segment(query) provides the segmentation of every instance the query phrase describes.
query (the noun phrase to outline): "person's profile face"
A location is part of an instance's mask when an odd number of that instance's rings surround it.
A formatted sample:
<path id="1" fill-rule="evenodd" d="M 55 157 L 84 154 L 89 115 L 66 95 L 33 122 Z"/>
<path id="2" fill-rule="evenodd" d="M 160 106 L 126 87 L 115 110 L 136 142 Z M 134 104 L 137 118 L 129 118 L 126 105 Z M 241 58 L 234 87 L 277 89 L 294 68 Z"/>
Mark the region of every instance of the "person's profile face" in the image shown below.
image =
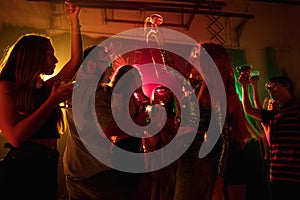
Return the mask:
<path id="1" fill-rule="evenodd" d="M 270 95 L 273 99 L 276 99 L 276 95 L 278 90 L 278 83 L 272 82 L 271 83 L 267 83 L 265 86 L 266 90 Z"/>
<path id="2" fill-rule="evenodd" d="M 58 61 L 55 55 L 54 54 L 54 49 L 50 43 L 46 50 L 45 55 L 46 53 L 46 62 L 44 66 L 42 66 L 41 71 L 42 74 L 48 75 L 52 75 L 54 72 L 56 65 L 57 62 L 58 64 Z"/>

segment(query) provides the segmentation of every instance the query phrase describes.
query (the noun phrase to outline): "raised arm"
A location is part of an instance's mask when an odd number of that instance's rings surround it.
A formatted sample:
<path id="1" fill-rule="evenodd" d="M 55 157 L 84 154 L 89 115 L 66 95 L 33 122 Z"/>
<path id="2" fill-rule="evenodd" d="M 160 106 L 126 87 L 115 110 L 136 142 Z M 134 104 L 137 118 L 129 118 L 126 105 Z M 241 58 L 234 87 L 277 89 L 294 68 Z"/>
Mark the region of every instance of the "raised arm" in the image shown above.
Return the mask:
<path id="1" fill-rule="evenodd" d="M 238 80 L 239 82 L 242 86 L 242 102 L 245 113 L 259 120 L 261 120 L 261 110 L 257 108 L 254 108 L 251 104 L 249 97 L 249 93 L 248 89 L 249 83 L 249 74 L 242 72 Z"/>
<path id="2" fill-rule="evenodd" d="M 251 77 L 250 79 L 250 83 L 252 87 L 253 97 L 253 101 L 255 108 L 262 108 L 262 104 L 261 106 L 259 95 L 258 92 L 258 83 L 259 79 L 255 77 Z"/>
<path id="3" fill-rule="evenodd" d="M 75 75 L 80 66 L 82 62 L 82 41 L 80 27 L 79 18 L 80 8 L 77 4 L 68 1 L 66 4 L 67 17 L 68 17 L 70 23 L 71 39 L 71 53 L 70 60 L 66 63 L 58 74 L 52 78 L 47 81 L 48 82 L 53 83 L 53 81 L 62 80 L 66 82 L 71 81 Z"/>

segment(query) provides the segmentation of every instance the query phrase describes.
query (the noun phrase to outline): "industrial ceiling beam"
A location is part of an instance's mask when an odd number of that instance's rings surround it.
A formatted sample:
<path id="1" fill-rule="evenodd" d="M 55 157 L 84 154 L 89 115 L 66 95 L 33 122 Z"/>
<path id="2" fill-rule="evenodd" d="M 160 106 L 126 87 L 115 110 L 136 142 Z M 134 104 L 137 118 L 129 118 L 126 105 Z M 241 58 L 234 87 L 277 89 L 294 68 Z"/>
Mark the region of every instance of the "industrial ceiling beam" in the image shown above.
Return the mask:
<path id="1" fill-rule="evenodd" d="M 202 15 L 210 15 L 227 17 L 248 18 L 253 18 L 253 15 L 240 13 L 224 12 L 220 11 L 227 3 L 216 1 L 202 1 L 205 3 L 185 2 L 181 1 L 181 3 L 173 3 L 151 2 L 129 1 L 109 1 L 97 0 L 99 1 L 93 0 L 73 0 L 77 3 L 84 8 L 95 8 L 108 9 L 125 10 L 152 11 L 159 12 L 180 13 Z M 61 0 L 26 0 L 29 1 L 52 2 L 61 2 Z"/>
<path id="2" fill-rule="evenodd" d="M 248 0 L 250 1 L 261 2 L 274 3 L 285 4 L 289 5 L 298 6 L 300 5 L 300 1 L 298 0 Z"/>

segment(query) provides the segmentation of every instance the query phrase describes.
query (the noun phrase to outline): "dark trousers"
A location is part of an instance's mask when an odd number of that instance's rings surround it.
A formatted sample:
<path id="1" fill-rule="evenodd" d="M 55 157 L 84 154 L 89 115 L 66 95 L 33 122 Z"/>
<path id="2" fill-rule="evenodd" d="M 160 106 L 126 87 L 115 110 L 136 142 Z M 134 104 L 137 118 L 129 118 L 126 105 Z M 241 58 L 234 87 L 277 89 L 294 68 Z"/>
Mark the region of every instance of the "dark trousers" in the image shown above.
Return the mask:
<path id="1" fill-rule="evenodd" d="M 1 200 L 6 198 L 10 200 L 21 199 L 42 200 L 57 200 L 57 176 L 59 156 L 57 149 L 53 149 L 36 143 L 26 143 L 19 148 L 11 148 L 0 164 L 0 188 Z"/>

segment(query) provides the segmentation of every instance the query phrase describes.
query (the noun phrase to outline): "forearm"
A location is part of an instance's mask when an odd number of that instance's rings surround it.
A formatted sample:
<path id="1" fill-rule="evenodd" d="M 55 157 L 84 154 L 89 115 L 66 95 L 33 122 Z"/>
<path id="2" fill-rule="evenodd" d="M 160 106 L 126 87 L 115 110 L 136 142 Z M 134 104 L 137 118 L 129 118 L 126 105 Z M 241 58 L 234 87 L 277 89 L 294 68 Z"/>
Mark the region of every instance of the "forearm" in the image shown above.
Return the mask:
<path id="1" fill-rule="evenodd" d="M 38 131 L 49 117 L 58 104 L 53 99 L 49 98 L 36 110 L 36 111 L 19 121 L 15 122 L 12 127 L 6 130 L 5 130 L 4 134 L 7 139 L 13 146 L 18 147 L 25 142 L 30 139 L 32 135 L 34 135 L 36 131 Z"/>
<path id="2" fill-rule="evenodd" d="M 242 85 L 242 102 L 245 113 L 248 114 L 252 107 L 249 96 L 248 85 L 248 84 L 246 85 Z"/>
<path id="3" fill-rule="evenodd" d="M 52 80 L 57 81 L 55 80 L 60 80 L 69 81 L 73 79 L 78 70 L 82 63 L 82 39 L 81 32 L 80 27 L 81 29 L 79 18 L 80 7 L 74 5 L 74 11 L 73 9 L 69 11 L 68 17 L 70 24 L 70 34 L 71 40 L 70 38 L 71 46 L 71 53 L 69 61 L 65 64 L 61 71 Z"/>
<path id="4" fill-rule="evenodd" d="M 253 95 L 254 104 L 255 108 L 261 108 L 260 99 L 259 98 L 257 84 L 250 84 L 252 85 Z"/>
<path id="5" fill-rule="evenodd" d="M 70 11 L 69 12 L 68 16 L 70 24 L 71 44 L 71 57 L 69 62 L 72 64 L 70 68 L 70 69 L 74 71 L 69 72 L 72 73 L 74 76 L 82 62 L 82 47 L 81 28 L 79 17 L 80 9 L 81 8 L 74 4 L 73 7 L 74 8 Z"/>
<path id="6" fill-rule="evenodd" d="M 82 61 L 82 44 L 81 33 L 81 29 L 80 31 L 81 26 L 78 19 L 77 20 L 73 20 L 75 21 L 71 23 L 71 57 L 70 62 L 73 64 L 74 68 L 74 75 L 77 71 L 79 66 L 81 65 Z"/>
<path id="7" fill-rule="evenodd" d="M 247 85 L 243 85 L 242 88 L 242 102 L 244 110 L 245 113 L 259 120 L 261 120 L 261 109 L 255 108 L 253 108 L 253 106 L 251 104 L 248 93 L 248 83 Z"/>
<path id="8" fill-rule="evenodd" d="M 80 25 L 78 21 L 73 23 L 72 23 L 70 27 L 71 35 L 71 52 L 70 59 L 66 65 L 63 68 L 59 74 L 60 76 L 57 77 L 62 77 L 61 79 L 65 80 L 70 80 L 74 77 L 80 66 L 82 62 L 82 45 L 81 34 Z"/>

